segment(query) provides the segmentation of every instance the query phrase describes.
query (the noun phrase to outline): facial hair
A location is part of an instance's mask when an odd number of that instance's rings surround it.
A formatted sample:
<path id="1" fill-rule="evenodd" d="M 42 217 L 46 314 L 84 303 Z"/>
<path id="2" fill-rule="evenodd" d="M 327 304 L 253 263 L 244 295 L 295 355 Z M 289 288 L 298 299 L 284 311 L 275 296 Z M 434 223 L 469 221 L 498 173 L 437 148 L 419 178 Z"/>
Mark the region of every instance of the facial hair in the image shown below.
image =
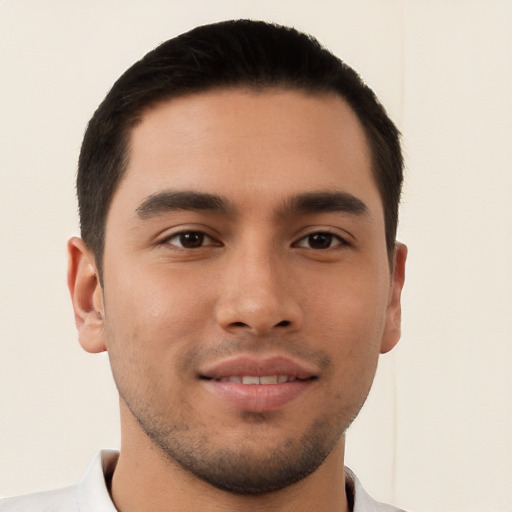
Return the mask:
<path id="1" fill-rule="evenodd" d="M 238 419 L 247 425 L 246 438 L 239 437 L 237 443 L 218 442 L 223 437 L 221 432 L 215 432 L 215 423 L 206 425 L 206 420 L 192 420 L 189 414 L 196 406 L 191 403 L 180 402 L 181 412 L 166 407 L 158 408 L 147 398 L 155 394 L 137 386 L 137 392 L 133 387 L 133 382 L 119 381 L 114 376 L 121 398 L 143 431 L 163 456 L 172 464 L 217 488 L 238 495 L 259 496 L 283 489 L 303 479 L 318 469 L 338 443 L 364 403 L 367 393 L 359 397 L 358 403 L 345 404 L 342 396 L 336 395 L 337 403 L 330 411 L 315 419 L 308 416 L 308 411 L 304 411 L 304 421 L 298 426 L 304 430 L 299 436 L 295 428 L 288 437 L 283 436 L 279 442 L 267 441 L 263 432 L 273 424 L 275 411 L 261 413 L 241 411 Z M 190 358 L 182 358 L 185 368 L 196 368 L 199 360 L 231 355 L 241 348 L 233 344 L 228 350 L 220 349 L 209 351 L 190 353 Z M 324 370 L 326 375 L 331 364 L 328 357 L 320 352 L 301 352 L 297 349 L 293 353 L 302 358 L 316 361 Z M 262 441 L 263 446 L 258 446 L 254 440 L 259 437 Z"/>
<path id="2" fill-rule="evenodd" d="M 280 446 L 261 450 L 248 449 L 243 442 L 229 448 L 215 449 L 211 446 L 210 440 L 206 434 L 197 439 L 192 438 L 188 427 L 179 426 L 163 429 L 139 417 L 135 416 L 141 428 L 157 447 L 171 463 L 175 463 L 189 473 L 219 489 L 240 495 L 255 496 L 266 494 L 283 489 L 301 480 L 317 470 L 344 434 L 344 428 L 335 431 L 322 421 L 316 421 L 300 439 L 284 439 Z M 245 413 L 251 416 L 251 422 L 265 421 L 265 413 Z"/>

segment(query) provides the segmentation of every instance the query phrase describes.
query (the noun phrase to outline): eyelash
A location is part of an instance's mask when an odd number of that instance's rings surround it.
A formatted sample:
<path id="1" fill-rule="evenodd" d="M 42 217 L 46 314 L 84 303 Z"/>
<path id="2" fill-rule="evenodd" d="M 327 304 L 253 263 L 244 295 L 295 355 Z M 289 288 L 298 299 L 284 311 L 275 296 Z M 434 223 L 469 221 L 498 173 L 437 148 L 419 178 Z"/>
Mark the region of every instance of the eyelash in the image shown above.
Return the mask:
<path id="1" fill-rule="evenodd" d="M 211 237 L 202 231 L 189 230 L 176 233 L 163 240 L 162 243 L 178 248 L 178 250 L 193 250 L 208 247 L 220 247 L 222 244 Z M 326 230 L 321 230 L 310 233 L 302 237 L 291 245 L 294 247 L 300 247 L 313 250 L 325 251 L 342 246 L 348 246 L 351 244 L 347 240 L 339 235 Z M 315 236 L 327 237 L 328 247 L 317 248 L 301 245 L 301 242 L 309 240 L 310 245 L 311 243 L 311 237 Z M 196 241 L 199 245 L 192 247 L 186 247 L 183 245 L 184 239 L 182 239 L 188 235 L 189 236 L 193 235 L 199 238 Z M 171 243 L 173 239 L 179 239 L 179 244 Z M 209 241 L 211 242 L 204 246 L 204 241 Z M 331 244 L 337 242 L 333 245 Z"/>
<path id="2" fill-rule="evenodd" d="M 309 241 L 311 244 L 311 237 L 317 236 L 328 237 L 329 242 L 329 246 L 323 248 L 305 247 L 306 248 L 314 250 L 324 251 L 338 247 L 349 246 L 349 244 L 346 239 L 335 233 L 333 233 L 327 230 L 317 231 L 308 234 L 299 239 L 298 241 L 293 244 L 296 247 L 304 247 L 300 245 L 300 243 L 305 240 L 310 239 Z M 330 245 L 335 241 L 335 245 Z"/>
<path id="3" fill-rule="evenodd" d="M 214 243 L 210 243 L 206 246 L 221 246 L 221 244 L 205 233 L 201 231 L 191 230 L 176 233 L 172 235 L 165 239 L 162 243 L 177 247 L 177 248 L 185 250 L 192 250 L 204 247 L 203 243 L 205 239 L 209 240 Z M 192 235 L 197 236 L 200 238 L 201 245 L 194 247 L 187 247 L 183 246 L 183 237 L 188 235 Z M 170 243 L 174 239 L 180 239 L 180 245 Z"/>

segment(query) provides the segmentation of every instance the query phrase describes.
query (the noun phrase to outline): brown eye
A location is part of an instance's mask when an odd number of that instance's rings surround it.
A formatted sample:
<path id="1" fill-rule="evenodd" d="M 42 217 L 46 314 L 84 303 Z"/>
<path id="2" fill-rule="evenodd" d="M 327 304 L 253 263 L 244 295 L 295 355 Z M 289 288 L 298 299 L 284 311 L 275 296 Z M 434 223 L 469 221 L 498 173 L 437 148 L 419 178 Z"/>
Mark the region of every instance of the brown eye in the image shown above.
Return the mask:
<path id="1" fill-rule="evenodd" d="M 188 233 L 183 233 L 179 235 L 179 239 L 182 246 L 186 248 L 196 248 L 202 246 L 204 239 L 204 234 L 197 232 L 190 232 Z"/>
<path id="2" fill-rule="evenodd" d="M 330 247 L 332 242 L 333 236 L 327 233 L 315 233 L 307 237 L 308 239 L 309 246 L 314 249 L 326 249 Z"/>
<path id="3" fill-rule="evenodd" d="M 201 232 L 190 231 L 178 233 L 167 239 L 166 243 L 180 248 L 189 249 L 194 249 L 202 247 L 206 245 L 212 245 L 213 241 L 210 237 L 205 234 Z"/>
<path id="4" fill-rule="evenodd" d="M 298 247 L 303 247 L 318 250 L 323 250 L 331 248 L 339 245 L 344 242 L 337 236 L 327 232 L 317 232 L 309 235 L 301 239 L 297 244 Z"/>

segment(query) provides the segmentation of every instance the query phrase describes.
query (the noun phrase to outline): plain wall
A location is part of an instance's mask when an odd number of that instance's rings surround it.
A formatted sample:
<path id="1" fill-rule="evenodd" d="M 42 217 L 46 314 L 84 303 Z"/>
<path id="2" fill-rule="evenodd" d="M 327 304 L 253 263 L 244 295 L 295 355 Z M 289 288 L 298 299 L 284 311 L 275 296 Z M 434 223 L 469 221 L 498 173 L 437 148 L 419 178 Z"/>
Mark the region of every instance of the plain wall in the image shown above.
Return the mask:
<path id="1" fill-rule="evenodd" d="M 407 171 L 399 237 L 410 247 L 404 302 L 404 335 L 397 349 L 381 359 L 375 386 L 363 411 L 348 433 L 347 461 L 374 496 L 418 512 L 511 512 L 508 490 L 512 477 L 512 8 L 510 0 L 327 0 L 323 1 L 157 0 L 5 0 L 0 3 L 0 495 L 6 496 L 75 483 L 98 448 L 119 445 L 117 398 L 105 355 L 84 354 L 78 344 L 65 280 L 67 239 L 78 232 L 74 186 L 77 156 L 86 123 L 118 75 L 155 45 L 196 25 L 229 18 L 252 17 L 293 25 L 318 37 L 328 48 L 356 68 L 379 96 L 403 132 Z"/>

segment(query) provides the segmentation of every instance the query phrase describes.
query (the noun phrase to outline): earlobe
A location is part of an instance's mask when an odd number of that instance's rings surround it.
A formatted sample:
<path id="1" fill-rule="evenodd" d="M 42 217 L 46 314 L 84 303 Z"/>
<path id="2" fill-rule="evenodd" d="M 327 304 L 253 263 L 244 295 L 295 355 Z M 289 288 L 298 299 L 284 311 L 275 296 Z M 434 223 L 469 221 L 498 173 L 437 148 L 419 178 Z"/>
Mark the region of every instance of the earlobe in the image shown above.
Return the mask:
<path id="1" fill-rule="evenodd" d="M 80 343 L 85 350 L 92 353 L 98 353 L 106 350 L 104 339 L 103 324 L 104 310 L 103 295 L 94 256 L 83 240 L 77 237 L 72 237 L 68 243 L 68 286 L 71 296 Z"/>
<path id="2" fill-rule="evenodd" d="M 386 324 L 381 346 L 381 353 L 383 354 L 393 349 L 400 339 L 401 333 L 401 294 L 405 279 L 405 266 L 407 255 L 407 247 L 401 243 L 397 243 L 395 247 L 390 294 L 386 315 Z"/>

